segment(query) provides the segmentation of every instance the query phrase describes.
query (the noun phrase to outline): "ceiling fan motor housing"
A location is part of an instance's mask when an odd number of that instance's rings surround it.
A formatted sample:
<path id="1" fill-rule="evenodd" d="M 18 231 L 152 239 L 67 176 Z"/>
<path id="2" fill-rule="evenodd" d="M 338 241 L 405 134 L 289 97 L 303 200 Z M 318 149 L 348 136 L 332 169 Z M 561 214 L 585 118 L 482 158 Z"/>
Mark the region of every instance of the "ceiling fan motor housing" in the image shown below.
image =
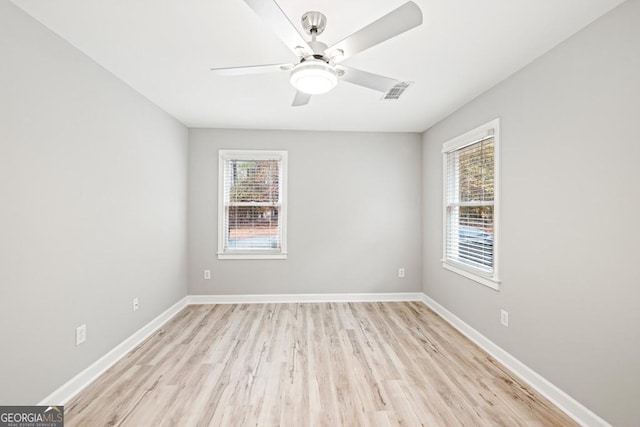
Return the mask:
<path id="1" fill-rule="evenodd" d="M 312 41 L 308 42 L 309 47 L 311 48 L 313 52 L 313 56 L 317 59 L 324 58 L 325 56 L 325 50 L 326 50 L 328 46 L 324 43 L 319 41 Z"/>

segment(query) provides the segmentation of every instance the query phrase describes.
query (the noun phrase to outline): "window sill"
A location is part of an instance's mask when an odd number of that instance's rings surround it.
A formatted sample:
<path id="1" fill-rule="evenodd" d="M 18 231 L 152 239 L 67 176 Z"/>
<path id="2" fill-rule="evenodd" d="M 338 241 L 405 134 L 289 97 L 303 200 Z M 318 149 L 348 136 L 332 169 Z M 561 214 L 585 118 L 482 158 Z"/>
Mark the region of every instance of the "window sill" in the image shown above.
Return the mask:
<path id="1" fill-rule="evenodd" d="M 218 253 L 217 256 L 219 260 L 276 260 L 287 259 L 287 253 L 268 254 L 252 253 L 240 253 L 236 254 L 230 253 Z"/>
<path id="2" fill-rule="evenodd" d="M 490 288 L 499 292 L 500 288 L 500 281 L 498 280 L 482 276 L 462 268 L 453 265 L 443 260 L 442 266 L 447 270 L 454 272 Z"/>

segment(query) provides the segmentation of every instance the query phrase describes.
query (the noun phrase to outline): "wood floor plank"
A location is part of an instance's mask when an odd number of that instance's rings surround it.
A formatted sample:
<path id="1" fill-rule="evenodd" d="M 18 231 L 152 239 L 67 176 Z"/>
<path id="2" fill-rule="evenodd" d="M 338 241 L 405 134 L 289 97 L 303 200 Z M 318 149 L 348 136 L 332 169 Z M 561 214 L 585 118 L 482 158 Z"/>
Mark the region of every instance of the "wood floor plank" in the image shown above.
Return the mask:
<path id="1" fill-rule="evenodd" d="M 434 426 L 576 426 L 574 422 L 424 305 L 416 302 L 391 303 L 317 303 L 193 305 L 186 308 L 64 406 L 66 426 Z"/>

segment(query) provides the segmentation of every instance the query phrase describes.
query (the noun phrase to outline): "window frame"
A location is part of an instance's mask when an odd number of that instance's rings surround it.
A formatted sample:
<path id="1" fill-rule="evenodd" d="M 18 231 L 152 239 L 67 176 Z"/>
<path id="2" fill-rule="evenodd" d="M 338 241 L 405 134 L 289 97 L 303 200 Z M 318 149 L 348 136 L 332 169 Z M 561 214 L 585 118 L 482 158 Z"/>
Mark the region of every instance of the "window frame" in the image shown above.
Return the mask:
<path id="1" fill-rule="evenodd" d="M 219 260 L 238 259 L 252 259 L 256 260 L 277 259 L 287 259 L 288 254 L 287 249 L 287 184 L 288 152 L 284 150 L 236 150 L 220 149 L 218 155 L 219 159 L 218 166 L 218 247 L 217 256 Z M 279 183 L 280 209 L 278 213 L 280 236 L 280 248 L 276 250 L 271 249 L 259 249 L 249 250 L 243 249 L 225 250 L 225 226 L 227 222 L 225 204 L 225 164 L 228 159 L 243 160 L 278 160 L 280 165 L 279 170 L 280 178 Z"/>
<path id="2" fill-rule="evenodd" d="M 500 262 L 500 180 L 500 118 L 496 118 L 470 131 L 456 137 L 444 143 L 442 150 L 443 172 L 443 220 L 442 243 L 442 265 L 444 269 L 454 272 L 497 291 L 500 290 L 499 266 Z M 493 133 L 494 142 L 494 189 L 493 212 L 493 271 L 488 273 L 472 266 L 447 257 L 448 209 L 447 190 L 449 182 L 448 159 L 449 154 L 466 147 L 468 147 L 485 139 Z"/>

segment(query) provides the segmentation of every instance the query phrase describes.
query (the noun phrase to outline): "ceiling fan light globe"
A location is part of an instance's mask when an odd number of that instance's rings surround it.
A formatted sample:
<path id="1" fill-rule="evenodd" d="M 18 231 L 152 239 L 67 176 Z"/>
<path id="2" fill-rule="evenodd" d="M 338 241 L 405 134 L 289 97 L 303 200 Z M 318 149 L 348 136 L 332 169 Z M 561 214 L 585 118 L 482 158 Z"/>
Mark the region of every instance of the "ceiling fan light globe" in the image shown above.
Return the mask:
<path id="1" fill-rule="evenodd" d="M 305 93 L 314 95 L 326 93 L 335 87 L 338 81 L 338 76 L 335 68 L 323 61 L 306 61 L 299 64 L 292 70 L 290 80 L 291 84 L 299 91 Z"/>

